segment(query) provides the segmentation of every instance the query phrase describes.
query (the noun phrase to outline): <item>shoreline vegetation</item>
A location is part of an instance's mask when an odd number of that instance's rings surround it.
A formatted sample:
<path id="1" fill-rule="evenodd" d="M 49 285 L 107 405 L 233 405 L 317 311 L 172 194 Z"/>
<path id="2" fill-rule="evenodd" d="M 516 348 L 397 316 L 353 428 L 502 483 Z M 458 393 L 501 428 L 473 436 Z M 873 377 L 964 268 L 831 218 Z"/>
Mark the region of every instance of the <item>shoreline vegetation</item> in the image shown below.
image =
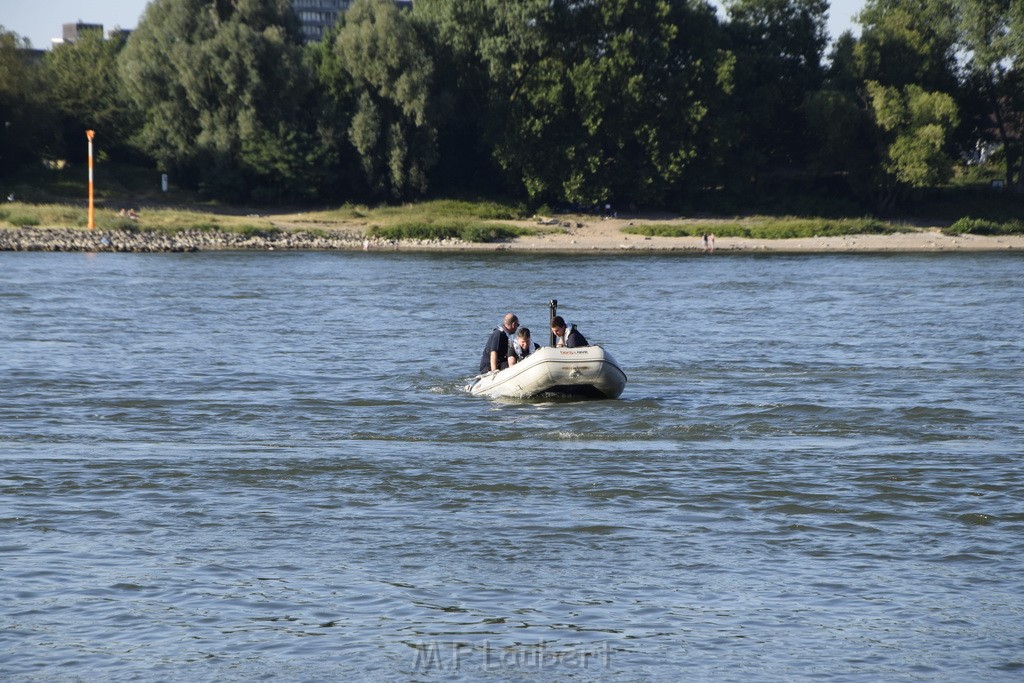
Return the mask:
<path id="1" fill-rule="evenodd" d="M 96 229 L 88 230 L 86 209 L 77 205 L 10 202 L 0 206 L 0 251 L 163 252 L 234 250 L 549 251 L 582 253 L 636 251 L 735 252 L 837 252 L 1006 251 L 1024 249 L 1024 222 L 964 218 L 944 226 L 933 222 L 885 221 L 872 218 L 821 218 L 764 216 L 720 217 L 643 214 L 529 213 L 525 208 L 485 201 L 438 200 L 393 207 L 344 206 L 331 210 L 258 213 L 215 207 L 143 207 L 137 211 L 102 207 L 96 210 Z"/>

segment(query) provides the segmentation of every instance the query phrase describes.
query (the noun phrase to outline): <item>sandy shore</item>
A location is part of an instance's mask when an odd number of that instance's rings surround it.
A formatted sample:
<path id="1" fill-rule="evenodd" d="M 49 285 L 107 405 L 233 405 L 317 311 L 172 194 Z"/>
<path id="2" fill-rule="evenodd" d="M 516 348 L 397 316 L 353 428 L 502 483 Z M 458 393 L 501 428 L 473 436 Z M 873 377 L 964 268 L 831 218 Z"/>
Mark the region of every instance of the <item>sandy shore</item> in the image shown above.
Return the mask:
<path id="1" fill-rule="evenodd" d="M 622 229 L 635 225 L 670 225 L 702 222 L 693 219 L 603 218 L 578 217 L 560 217 L 557 225 L 549 226 L 538 225 L 537 221 L 521 221 L 513 224 L 536 229 L 547 228 L 549 233 L 520 237 L 505 242 L 480 244 L 457 243 L 423 244 L 419 248 L 445 250 L 543 251 L 562 252 L 675 251 L 704 252 L 705 248 L 701 237 L 650 237 L 625 233 Z M 753 239 L 729 237 L 716 237 L 713 250 L 718 253 L 733 252 L 823 253 L 846 252 L 933 252 L 956 251 L 1007 251 L 1024 249 L 1024 235 L 990 237 L 970 235 L 946 236 L 937 228 L 915 228 L 907 232 L 884 235 L 866 235 L 785 239 Z M 407 248 L 413 245 L 398 245 Z"/>
<path id="2" fill-rule="evenodd" d="M 146 252 L 232 250 L 328 250 L 479 251 L 590 253 L 671 251 L 701 253 L 707 251 L 701 237 L 648 237 L 622 232 L 631 225 L 694 225 L 713 233 L 714 222 L 679 218 L 602 218 L 590 216 L 561 216 L 555 221 L 519 221 L 507 223 L 535 230 L 535 234 L 494 243 L 471 243 L 458 240 L 423 240 L 383 241 L 366 238 L 367 224 L 358 222 L 330 223 L 270 219 L 268 227 L 278 228 L 280 232 L 263 236 L 203 231 L 187 231 L 180 233 L 137 231 L 88 231 L 64 228 L 17 228 L 0 230 L 0 251 L 113 251 Z M 720 253 L 967 252 L 1024 250 L 1024 235 L 990 237 L 970 235 L 946 236 L 936 227 L 922 227 L 895 234 L 767 240 L 723 237 L 714 239 L 714 253 Z"/>

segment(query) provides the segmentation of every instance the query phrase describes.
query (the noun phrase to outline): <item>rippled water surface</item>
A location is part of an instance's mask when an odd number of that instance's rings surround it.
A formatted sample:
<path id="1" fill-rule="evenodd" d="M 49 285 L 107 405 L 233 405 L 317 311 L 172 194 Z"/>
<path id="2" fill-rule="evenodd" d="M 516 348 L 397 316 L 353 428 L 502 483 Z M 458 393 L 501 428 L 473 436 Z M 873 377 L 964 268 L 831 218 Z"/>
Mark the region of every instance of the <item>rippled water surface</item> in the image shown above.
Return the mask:
<path id="1" fill-rule="evenodd" d="M 273 252 L 170 255 L 0 254 L 0 678 L 7 680 L 700 680 L 1019 680 L 1024 674 L 1024 343 L 1024 257 L 1016 255 L 696 256 L 669 255 L 561 256 Z M 610 348 L 630 376 L 621 401 L 493 402 L 464 394 L 488 332 L 508 309 L 543 338 L 550 298 L 592 341 Z"/>

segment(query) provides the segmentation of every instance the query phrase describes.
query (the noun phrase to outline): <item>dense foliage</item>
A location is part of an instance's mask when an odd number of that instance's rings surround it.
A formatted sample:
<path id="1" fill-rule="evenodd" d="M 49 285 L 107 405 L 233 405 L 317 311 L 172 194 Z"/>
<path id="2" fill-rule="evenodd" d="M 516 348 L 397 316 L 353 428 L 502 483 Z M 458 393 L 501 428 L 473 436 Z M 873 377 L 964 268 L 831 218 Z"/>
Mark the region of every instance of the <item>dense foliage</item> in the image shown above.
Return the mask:
<path id="1" fill-rule="evenodd" d="M 741 203 L 788 195 L 841 197 L 869 210 L 890 210 L 979 162 L 996 162 L 1007 191 L 1023 189 L 1024 159 L 1024 0 L 869 0 L 859 18 L 861 35 L 827 36 L 828 0 L 726 0 L 722 17 L 704 0 L 421 0 L 402 11 L 390 0 L 356 0 L 341 21 L 318 43 L 303 45 L 289 0 L 152 0 L 128 42 L 91 35 L 31 60 L 20 37 L 0 29 L 0 174 L 36 160 L 81 160 L 85 129 L 95 129 L 102 154 L 113 160 L 146 159 L 178 183 L 224 200 L 405 200 L 438 194 L 503 195 L 537 204 L 681 206 L 714 196 Z"/>

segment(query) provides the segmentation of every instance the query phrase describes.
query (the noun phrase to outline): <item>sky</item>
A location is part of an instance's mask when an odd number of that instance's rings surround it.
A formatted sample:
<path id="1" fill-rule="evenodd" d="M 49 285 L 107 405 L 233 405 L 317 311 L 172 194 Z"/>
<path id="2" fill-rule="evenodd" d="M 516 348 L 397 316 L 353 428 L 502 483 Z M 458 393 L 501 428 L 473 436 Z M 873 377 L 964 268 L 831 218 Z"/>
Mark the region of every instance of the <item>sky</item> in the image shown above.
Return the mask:
<path id="1" fill-rule="evenodd" d="M 116 27 L 128 29 L 135 28 L 149 0 L 0 0 L 0 24 L 7 30 L 28 38 L 36 49 L 46 49 L 50 47 L 52 38 L 61 36 L 62 24 L 79 22 L 103 24 L 106 31 Z M 852 17 L 864 6 L 864 0 L 831 0 L 831 8 L 828 25 L 830 35 L 834 40 L 845 30 L 853 27 Z"/>

